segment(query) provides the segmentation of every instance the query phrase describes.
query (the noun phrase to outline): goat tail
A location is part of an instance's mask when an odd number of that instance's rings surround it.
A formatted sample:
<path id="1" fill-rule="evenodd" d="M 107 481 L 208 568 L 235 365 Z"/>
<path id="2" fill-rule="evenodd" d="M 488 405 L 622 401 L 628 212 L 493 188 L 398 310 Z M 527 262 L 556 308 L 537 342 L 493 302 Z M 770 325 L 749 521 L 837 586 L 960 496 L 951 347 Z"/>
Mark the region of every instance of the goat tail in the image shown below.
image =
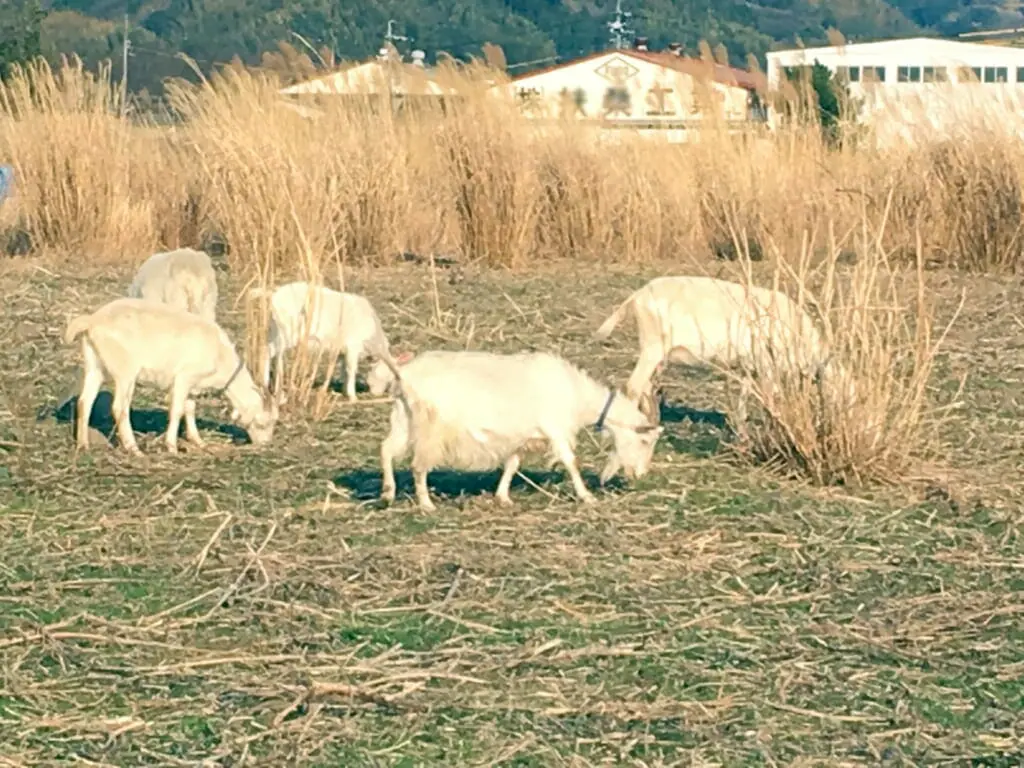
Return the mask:
<path id="1" fill-rule="evenodd" d="M 624 319 L 633 306 L 634 301 L 636 294 L 634 293 L 622 302 L 594 333 L 595 339 L 602 340 L 610 336 L 619 323 Z"/>
<path id="2" fill-rule="evenodd" d="M 80 335 L 90 329 L 93 321 L 93 314 L 87 314 L 76 317 L 70 321 L 67 327 L 64 338 L 65 344 L 70 344 Z"/>

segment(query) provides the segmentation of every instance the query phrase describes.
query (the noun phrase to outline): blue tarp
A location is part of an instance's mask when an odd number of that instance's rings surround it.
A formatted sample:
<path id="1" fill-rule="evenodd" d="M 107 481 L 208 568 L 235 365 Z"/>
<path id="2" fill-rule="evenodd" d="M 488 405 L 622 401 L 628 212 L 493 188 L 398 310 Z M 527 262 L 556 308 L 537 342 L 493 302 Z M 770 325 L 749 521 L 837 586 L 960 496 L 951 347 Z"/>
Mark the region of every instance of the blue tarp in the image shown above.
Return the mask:
<path id="1" fill-rule="evenodd" d="M 14 168 L 10 165 L 0 165 L 0 205 L 8 197 L 12 194 L 14 182 Z"/>

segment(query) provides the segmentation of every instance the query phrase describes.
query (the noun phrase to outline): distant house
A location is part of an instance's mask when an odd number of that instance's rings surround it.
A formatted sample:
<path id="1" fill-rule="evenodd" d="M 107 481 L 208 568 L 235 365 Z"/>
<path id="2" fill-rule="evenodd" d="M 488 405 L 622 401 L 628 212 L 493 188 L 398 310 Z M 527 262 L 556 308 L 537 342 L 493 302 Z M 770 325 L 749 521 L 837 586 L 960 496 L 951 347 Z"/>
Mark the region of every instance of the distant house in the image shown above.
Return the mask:
<path id="1" fill-rule="evenodd" d="M 646 38 L 637 38 L 633 48 L 608 50 L 515 77 L 507 87 L 512 89 L 524 116 L 534 119 L 572 118 L 594 122 L 602 128 L 628 128 L 649 132 L 666 130 L 678 133 L 701 123 L 714 111 L 718 117 L 733 125 L 762 120 L 764 115 L 756 94 L 765 85 L 763 76 L 711 62 L 684 56 L 678 43 L 663 52 L 649 51 Z"/>
<path id="2" fill-rule="evenodd" d="M 424 65 L 425 54 L 418 50 L 412 52 L 412 63 L 406 63 L 396 58 L 385 49 L 381 49 L 377 57 L 361 63 L 348 65 L 338 70 L 283 88 L 279 91 L 282 95 L 296 97 L 309 96 L 356 97 L 372 99 L 386 97 L 397 103 L 407 103 L 412 100 L 425 99 L 432 101 L 442 101 L 456 95 L 455 90 L 436 82 L 434 71 Z"/>
<path id="3" fill-rule="evenodd" d="M 826 67 L 847 84 L 850 94 L 861 103 L 861 120 L 877 124 L 883 118 L 899 133 L 899 123 L 938 129 L 961 123 L 965 114 L 986 111 L 995 116 L 1019 113 L 1024 103 L 1024 49 L 1019 48 L 938 38 L 917 37 L 833 46 L 775 51 L 767 53 L 767 74 L 769 89 L 776 90 L 782 85 L 785 68 L 812 66 L 816 62 Z"/>

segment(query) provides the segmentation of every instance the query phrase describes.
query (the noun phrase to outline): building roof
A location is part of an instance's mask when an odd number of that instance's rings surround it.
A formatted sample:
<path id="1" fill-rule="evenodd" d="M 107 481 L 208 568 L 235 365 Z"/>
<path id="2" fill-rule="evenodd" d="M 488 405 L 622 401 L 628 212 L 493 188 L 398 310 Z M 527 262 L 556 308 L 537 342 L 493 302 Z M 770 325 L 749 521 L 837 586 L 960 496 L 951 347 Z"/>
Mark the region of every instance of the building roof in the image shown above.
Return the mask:
<path id="1" fill-rule="evenodd" d="M 908 38 L 894 38 L 865 42 L 857 42 L 809 48 L 794 48 L 771 51 L 766 54 L 767 58 L 789 57 L 796 54 L 811 56 L 818 54 L 835 53 L 841 50 L 853 52 L 868 52 L 896 47 L 901 47 L 911 44 L 922 45 L 936 51 L 952 54 L 968 51 L 981 52 L 992 52 L 1005 46 L 995 46 L 991 43 L 968 42 L 963 40 L 935 37 L 916 36 Z"/>
<path id="2" fill-rule="evenodd" d="M 656 52 L 633 49 L 610 49 L 596 52 L 591 54 L 525 73 L 512 78 L 512 82 L 534 77 L 612 54 L 641 60 L 662 67 L 675 70 L 698 78 L 709 75 L 714 81 L 728 85 L 733 85 L 750 90 L 756 90 L 764 87 L 766 81 L 763 75 L 727 66 L 669 52 Z"/>
<path id="3" fill-rule="evenodd" d="M 389 93 L 407 93 L 441 96 L 454 94 L 454 90 L 439 84 L 433 79 L 431 70 L 411 64 L 394 61 L 382 62 L 376 58 L 354 65 L 348 64 L 335 71 L 280 89 L 279 93 L 287 95 L 306 94 L 326 94 L 337 95 L 378 93 L 383 83 L 389 83 Z"/>

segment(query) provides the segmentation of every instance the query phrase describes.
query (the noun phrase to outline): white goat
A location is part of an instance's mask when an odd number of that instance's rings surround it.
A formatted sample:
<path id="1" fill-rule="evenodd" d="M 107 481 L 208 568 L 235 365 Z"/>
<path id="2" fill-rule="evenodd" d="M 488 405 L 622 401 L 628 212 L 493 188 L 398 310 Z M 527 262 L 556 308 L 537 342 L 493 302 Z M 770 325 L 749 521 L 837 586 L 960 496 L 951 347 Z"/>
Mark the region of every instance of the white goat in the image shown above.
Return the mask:
<path id="1" fill-rule="evenodd" d="M 631 310 L 635 316 L 638 328 L 640 355 L 626 385 L 626 396 L 639 403 L 644 414 L 656 422 L 658 411 L 651 390 L 651 379 L 665 361 L 708 366 L 716 364 L 741 367 L 754 375 L 780 363 L 810 376 L 832 374 L 839 370 L 839 365 L 830 359 L 825 343 L 810 315 L 782 292 L 704 276 L 668 276 L 653 279 L 629 296 L 604 322 L 595 333 L 596 338 L 605 340 Z M 744 377 L 741 410 L 749 393 L 750 380 Z"/>
<path id="2" fill-rule="evenodd" d="M 139 268 L 127 292 L 128 297 L 160 302 L 200 316 L 212 322 L 216 322 L 216 308 L 218 293 L 216 274 L 209 257 L 205 252 L 186 248 L 153 254 Z"/>
<path id="3" fill-rule="evenodd" d="M 368 354 L 382 361 L 389 368 L 393 366 L 388 343 L 377 314 L 369 300 L 360 295 L 341 292 L 300 281 L 281 285 L 270 294 L 271 312 L 266 361 L 262 373 L 263 385 L 269 389 L 271 359 L 275 361 L 273 392 L 279 393 L 284 354 L 302 341 L 304 331 L 308 328 L 307 346 L 314 350 L 320 348 L 335 355 L 344 354 L 346 371 L 345 392 L 350 401 L 355 401 L 355 381 L 360 355 Z M 266 296 L 268 292 L 260 287 L 248 291 L 251 298 Z"/>
<path id="4" fill-rule="evenodd" d="M 195 420 L 195 403 L 189 395 L 204 390 L 215 389 L 229 400 L 239 421 L 256 445 L 270 442 L 278 415 L 277 405 L 263 396 L 224 330 L 216 324 L 197 315 L 162 304 L 134 298 L 119 298 L 91 313 L 77 317 L 68 324 L 64 342 L 69 343 L 82 336 L 83 378 L 77 406 L 77 446 L 87 449 L 89 416 L 99 389 L 106 377 L 114 379 L 113 414 L 121 444 L 131 453 L 140 453 L 131 428 L 129 413 L 136 382 L 150 383 L 169 390 L 169 407 L 166 443 L 170 453 L 176 453 L 179 425 L 184 415 L 187 439 L 198 447 L 203 445 Z"/>
<path id="5" fill-rule="evenodd" d="M 650 424 L 634 404 L 558 356 L 545 353 L 498 354 L 475 351 L 434 351 L 423 352 L 394 373 L 400 380 L 390 418 L 390 432 L 381 444 L 382 498 L 391 503 L 396 493 L 393 462 L 413 450 L 412 466 L 416 496 L 422 510 L 434 510 L 426 485 L 428 472 L 439 465 L 468 470 L 483 470 L 504 466 L 494 497 L 503 505 L 511 504 L 509 486 L 524 453 L 546 443 L 555 459 L 566 466 L 578 498 L 588 504 L 595 501 L 576 468 L 574 448 L 578 431 L 587 424 L 610 430 L 615 446 L 601 475 L 602 485 L 622 467 L 631 479 L 646 475 L 662 427 Z"/>

